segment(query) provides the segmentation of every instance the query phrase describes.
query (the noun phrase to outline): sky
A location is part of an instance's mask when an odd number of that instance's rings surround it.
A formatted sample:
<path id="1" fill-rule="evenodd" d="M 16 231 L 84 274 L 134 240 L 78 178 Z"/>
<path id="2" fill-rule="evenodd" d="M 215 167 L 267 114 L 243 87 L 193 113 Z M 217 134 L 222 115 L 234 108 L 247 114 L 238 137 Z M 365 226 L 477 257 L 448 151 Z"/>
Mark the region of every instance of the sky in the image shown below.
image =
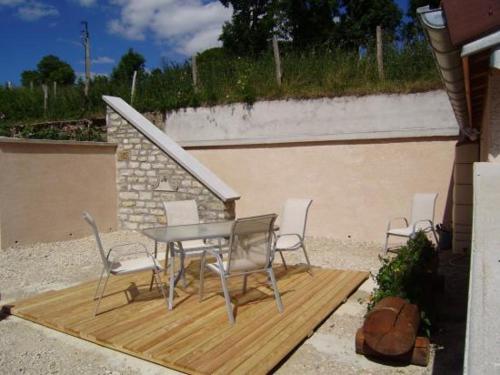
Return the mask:
<path id="1" fill-rule="evenodd" d="M 205 0 L 12 0 L 0 0 L 0 84 L 10 81 L 15 85 L 19 84 L 21 71 L 36 69 L 37 62 L 45 55 L 54 54 L 71 65 L 79 77 L 84 71 L 84 51 L 81 42 L 82 21 L 88 21 L 91 43 L 92 74 L 109 74 L 122 55 L 131 47 L 146 58 L 146 67 L 150 69 L 161 66 L 162 60 L 173 61 L 181 61 L 195 53 L 219 45 L 218 39 L 223 23 L 231 18 L 232 10 L 223 6 L 219 1 Z M 408 0 L 395 0 L 401 9 L 406 12 Z"/>

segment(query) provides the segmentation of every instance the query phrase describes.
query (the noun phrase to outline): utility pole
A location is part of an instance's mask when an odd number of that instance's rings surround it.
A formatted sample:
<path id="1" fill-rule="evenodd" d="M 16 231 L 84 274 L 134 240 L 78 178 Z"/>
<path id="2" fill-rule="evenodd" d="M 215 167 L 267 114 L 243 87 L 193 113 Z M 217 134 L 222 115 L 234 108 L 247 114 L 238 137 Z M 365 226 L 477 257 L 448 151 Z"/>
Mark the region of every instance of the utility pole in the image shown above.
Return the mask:
<path id="1" fill-rule="evenodd" d="M 88 97 L 89 88 L 90 82 L 90 39 L 88 29 L 88 22 L 86 21 L 82 21 L 83 29 L 81 34 L 82 36 L 82 43 L 84 47 L 85 55 L 85 85 L 84 92 L 86 97 Z"/>

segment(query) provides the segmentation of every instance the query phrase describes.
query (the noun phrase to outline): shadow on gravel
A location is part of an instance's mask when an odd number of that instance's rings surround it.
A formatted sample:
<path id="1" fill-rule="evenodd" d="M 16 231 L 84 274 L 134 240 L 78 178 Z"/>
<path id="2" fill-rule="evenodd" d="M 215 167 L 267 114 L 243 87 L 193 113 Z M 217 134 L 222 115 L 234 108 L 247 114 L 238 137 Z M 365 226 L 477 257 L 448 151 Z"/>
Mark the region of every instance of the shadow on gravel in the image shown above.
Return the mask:
<path id="1" fill-rule="evenodd" d="M 453 254 L 450 250 L 440 252 L 440 260 L 439 273 L 445 277 L 444 293 L 439 298 L 437 307 L 438 311 L 436 329 L 432 335 L 432 342 L 436 345 L 436 349 L 433 370 L 433 374 L 462 374 L 465 344 L 465 336 L 467 312 L 468 287 L 469 279 L 469 263 L 470 259 L 468 254 Z"/>
<path id="2" fill-rule="evenodd" d="M 3 305 L 0 310 L 0 321 L 4 320 L 5 319 L 11 315 L 11 308 L 14 306 L 10 305 Z"/>

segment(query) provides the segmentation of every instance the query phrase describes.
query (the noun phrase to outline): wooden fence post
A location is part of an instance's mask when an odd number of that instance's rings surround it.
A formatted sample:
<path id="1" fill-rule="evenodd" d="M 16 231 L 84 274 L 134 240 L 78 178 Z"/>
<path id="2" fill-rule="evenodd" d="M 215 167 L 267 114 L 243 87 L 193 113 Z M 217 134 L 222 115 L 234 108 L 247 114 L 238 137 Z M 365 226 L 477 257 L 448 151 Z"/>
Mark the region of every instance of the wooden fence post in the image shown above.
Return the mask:
<path id="1" fill-rule="evenodd" d="M 133 104 L 133 100 L 134 100 L 136 86 L 137 70 L 135 70 L 133 74 L 132 80 L 131 93 L 131 98 L 130 103 Z"/>
<path id="2" fill-rule="evenodd" d="M 383 31 L 381 26 L 380 25 L 376 27 L 376 43 L 377 63 L 379 79 L 384 81 L 384 76 L 383 55 Z"/>
<path id="3" fill-rule="evenodd" d="M 55 99 L 57 95 L 57 82 L 55 81 L 53 81 L 53 95 Z"/>
<path id="4" fill-rule="evenodd" d="M 30 81 L 30 90 L 33 91 L 33 86 L 34 88 L 33 82 L 34 81 Z"/>
<path id="5" fill-rule="evenodd" d="M 194 91 L 197 92 L 198 90 L 198 80 L 197 63 L 196 54 L 192 55 L 191 65 L 192 69 L 192 75 Z"/>
<path id="6" fill-rule="evenodd" d="M 281 86 L 282 82 L 282 78 L 281 61 L 280 57 L 278 41 L 275 35 L 274 34 L 272 41 L 274 57 L 276 69 L 276 78 L 278 86 Z"/>
<path id="7" fill-rule="evenodd" d="M 42 88 L 44 97 L 44 114 L 45 116 L 47 111 L 48 97 L 48 88 L 47 84 L 42 84 Z"/>

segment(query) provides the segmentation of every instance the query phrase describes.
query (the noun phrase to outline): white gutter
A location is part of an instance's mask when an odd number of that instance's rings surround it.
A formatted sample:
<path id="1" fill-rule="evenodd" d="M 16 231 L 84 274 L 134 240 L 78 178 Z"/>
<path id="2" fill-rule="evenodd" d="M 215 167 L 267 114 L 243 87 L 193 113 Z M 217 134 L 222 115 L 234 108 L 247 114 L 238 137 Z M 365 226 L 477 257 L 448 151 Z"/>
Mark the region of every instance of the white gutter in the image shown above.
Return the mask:
<path id="1" fill-rule="evenodd" d="M 417 8 L 417 13 L 424 30 L 426 36 L 432 48 L 436 63 L 447 92 L 458 123 L 462 133 L 466 135 L 470 138 L 474 137 L 469 127 L 469 113 L 468 113 L 462 61 L 460 54 L 460 49 L 453 46 L 450 37 L 447 27 L 445 17 L 442 9 L 432 9 L 428 6 Z"/>
<path id="2" fill-rule="evenodd" d="M 119 114 L 141 133 L 160 149 L 198 180 L 220 199 L 224 202 L 236 200 L 241 196 L 224 182 L 216 175 L 169 137 L 122 99 L 118 97 L 108 96 L 102 96 L 103 100 L 115 111 Z"/>

